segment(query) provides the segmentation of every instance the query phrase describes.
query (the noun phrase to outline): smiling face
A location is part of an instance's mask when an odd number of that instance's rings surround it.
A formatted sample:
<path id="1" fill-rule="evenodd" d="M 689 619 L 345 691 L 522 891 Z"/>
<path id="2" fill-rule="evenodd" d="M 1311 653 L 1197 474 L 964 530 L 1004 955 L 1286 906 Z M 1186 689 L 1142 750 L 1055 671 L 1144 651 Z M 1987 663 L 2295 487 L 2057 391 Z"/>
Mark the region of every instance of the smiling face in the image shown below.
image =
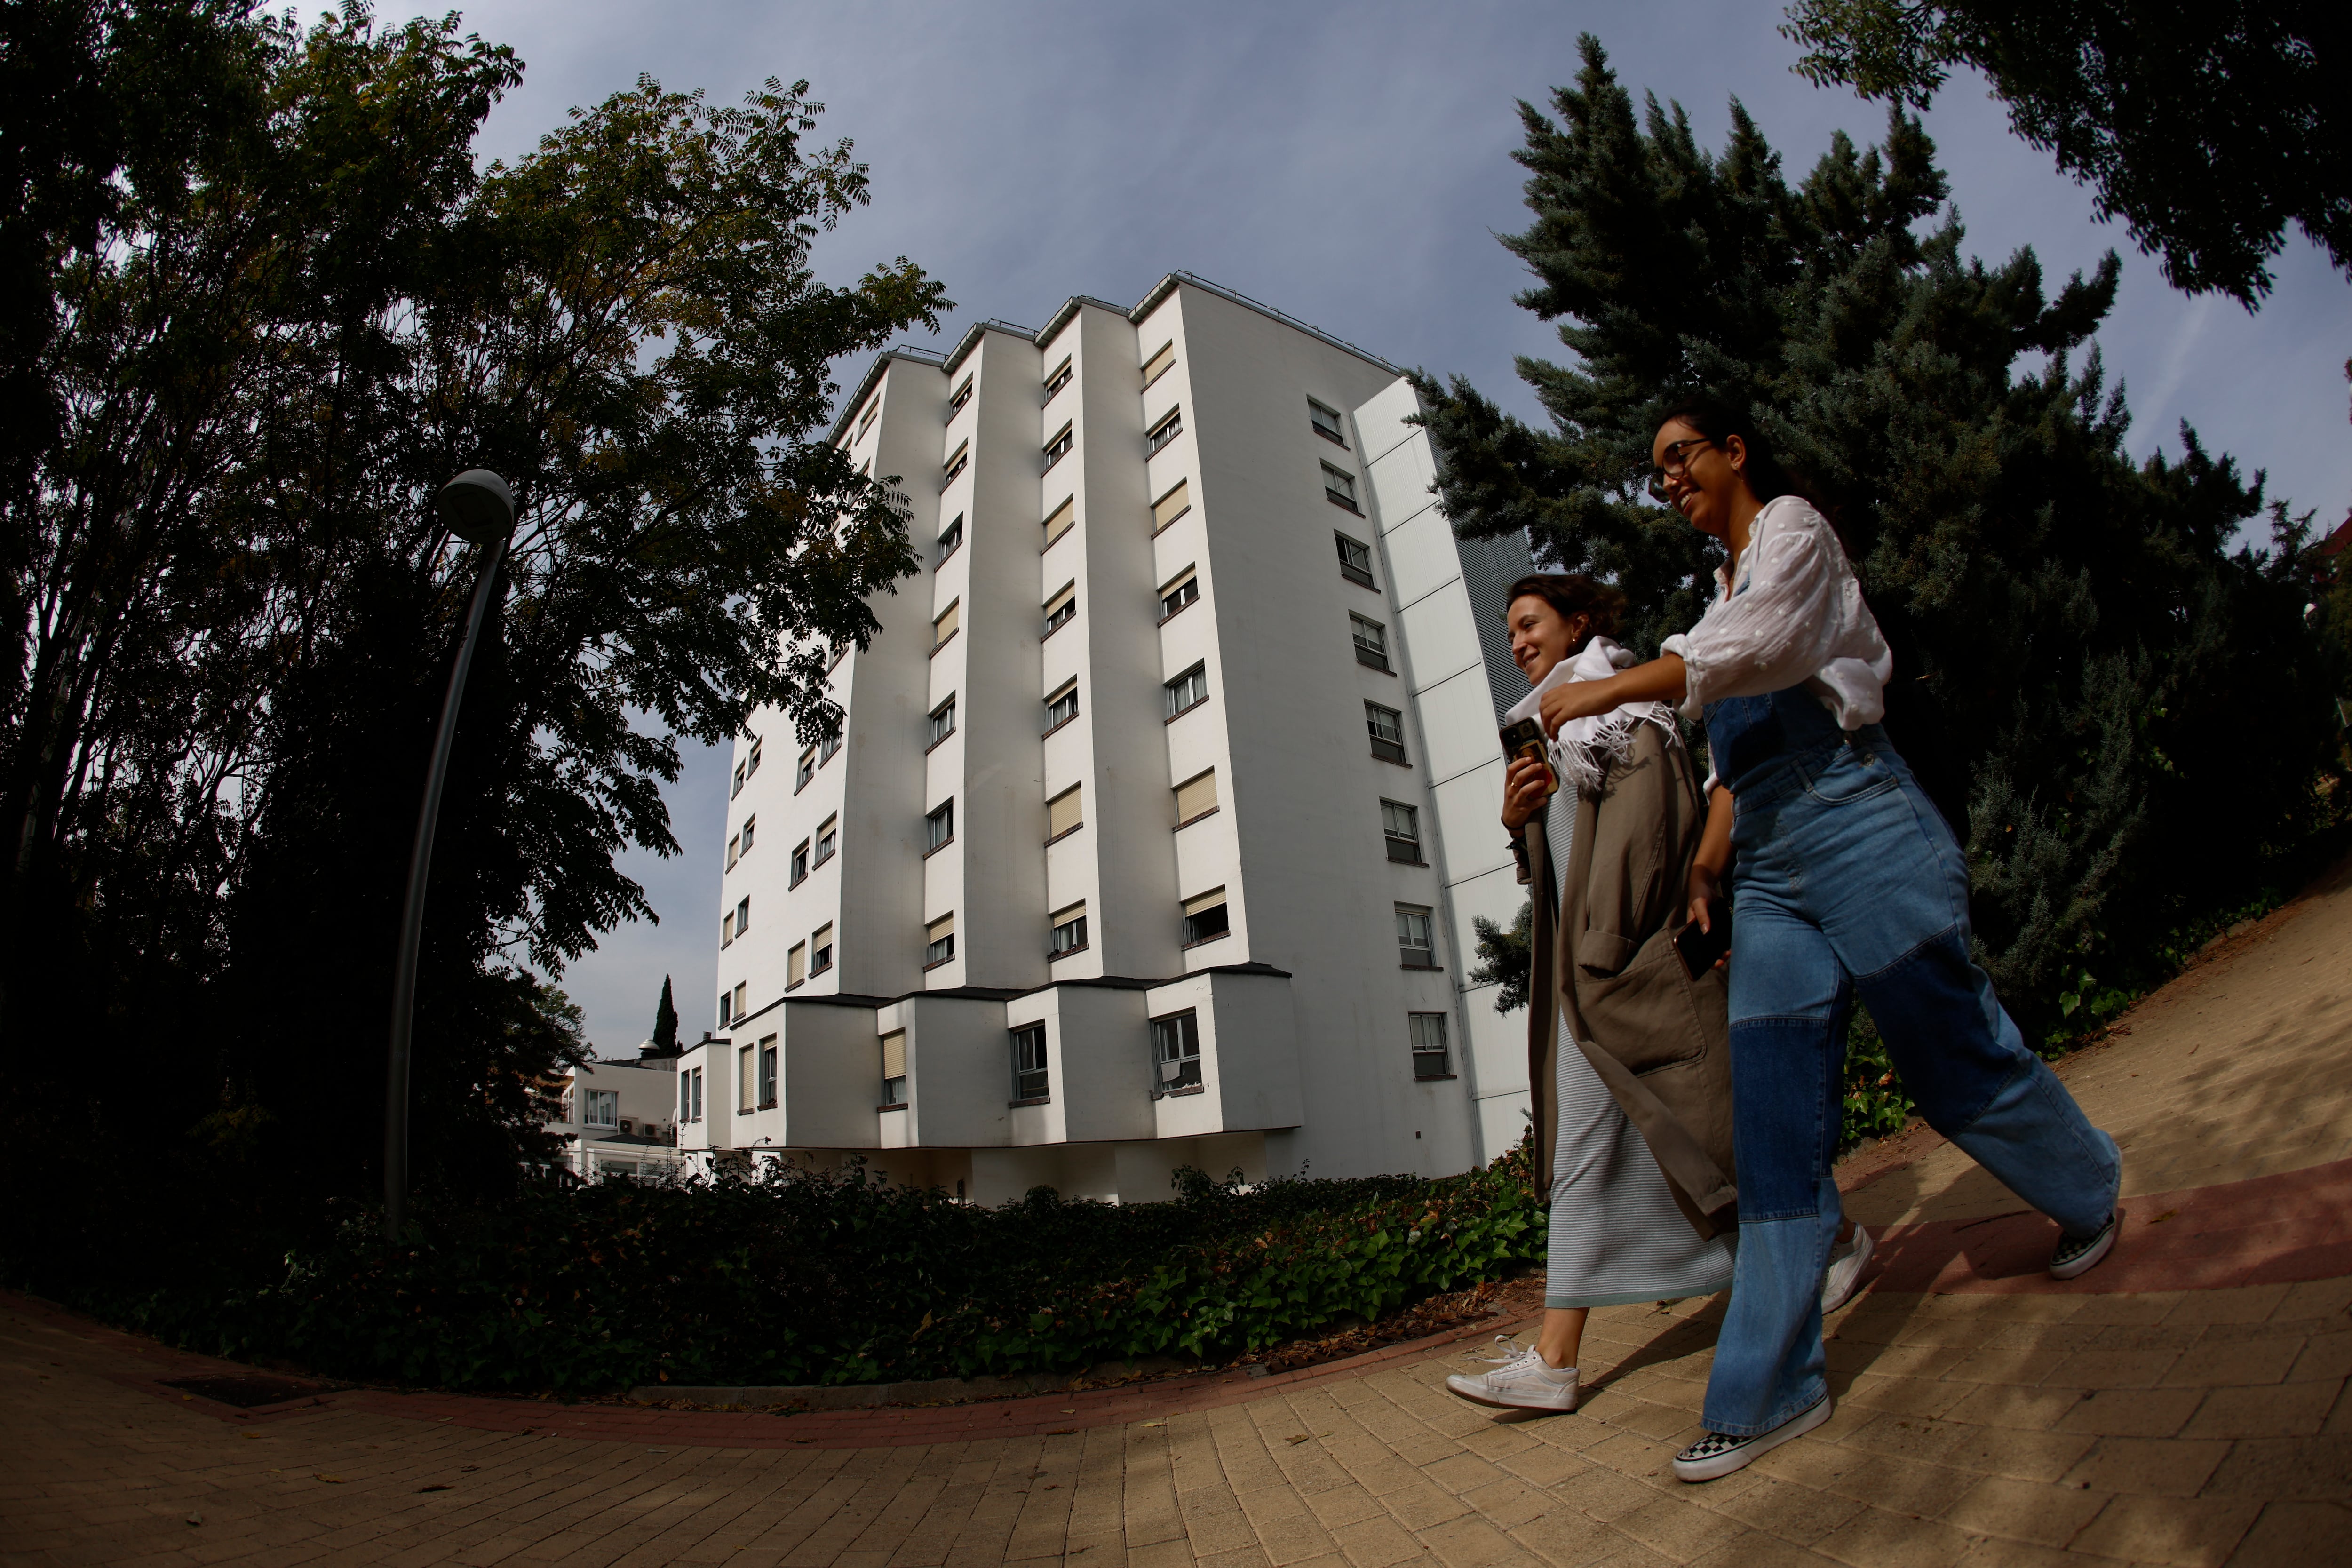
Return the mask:
<path id="1" fill-rule="evenodd" d="M 1717 538 L 1729 539 L 1734 508 L 1744 496 L 1750 510 L 1758 504 L 1744 471 L 1748 455 L 1744 441 L 1736 434 L 1720 442 L 1711 440 L 1682 418 L 1669 419 L 1653 439 L 1652 464 L 1664 471 L 1667 500 L 1696 527 Z"/>
<path id="2" fill-rule="evenodd" d="M 1542 679 L 1562 659 L 1571 657 L 1584 642 L 1591 623 L 1588 616 L 1579 614 L 1564 617 L 1548 600 L 1529 593 L 1512 601 L 1508 616 L 1512 657 L 1532 686 Z"/>

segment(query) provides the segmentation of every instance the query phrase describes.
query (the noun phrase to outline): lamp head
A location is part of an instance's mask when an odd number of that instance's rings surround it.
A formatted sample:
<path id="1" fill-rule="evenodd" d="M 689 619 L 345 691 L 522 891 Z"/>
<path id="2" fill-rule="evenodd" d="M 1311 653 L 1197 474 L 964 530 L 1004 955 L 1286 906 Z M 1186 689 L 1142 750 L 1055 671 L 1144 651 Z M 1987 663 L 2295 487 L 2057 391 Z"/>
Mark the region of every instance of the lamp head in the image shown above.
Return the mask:
<path id="1" fill-rule="evenodd" d="M 461 473 L 438 491 L 435 503 L 441 518 L 453 532 L 474 545 L 486 545 L 508 535 L 513 528 L 515 509 L 512 492 L 501 477 L 488 469 L 475 468 Z"/>

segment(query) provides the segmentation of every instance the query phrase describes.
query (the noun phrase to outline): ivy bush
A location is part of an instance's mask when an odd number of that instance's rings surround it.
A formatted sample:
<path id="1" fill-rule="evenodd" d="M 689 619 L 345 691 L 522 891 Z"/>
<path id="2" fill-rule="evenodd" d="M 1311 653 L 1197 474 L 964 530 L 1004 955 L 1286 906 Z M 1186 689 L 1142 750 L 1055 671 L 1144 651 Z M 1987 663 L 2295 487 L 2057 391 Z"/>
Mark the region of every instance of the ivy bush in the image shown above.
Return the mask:
<path id="1" fill-rule="evenodd" d="M 1432 1295 L 1514 1273 L 1544 1254 L 1547 1212 L 1528 1189 L 1526 1145 L 1491 1166 L 1445 1179 L 1277 1180 L 1252 1187 L 1184 1172 L 1172 1202 L 1123 1206 L 1065 1199 L 1047 1187 L 994 1210 L 890 1184 L 855 1165 L 833 1173 L 769 1168 L 680 1184 L 536 1185 L 496 1207 L 425 1203 L 398 1247 L 382 1241 L 379 1218 L 356 1208 L 319 1244 L 289 1253 L 281 1277 L 224 1290 L 173 1289 L 117 1305 L 111 1315 L 187 1347 L 242 1359 L 285 1361 L 327 1376 L 460 1389 L 593 1393 L 665 1382 L 691 1385 L 845 1384 L 1074 1369 L 1149 1356 L 1220 1358 L 1262 1349 L 1357 1318 L 1370 1321 Z"/>

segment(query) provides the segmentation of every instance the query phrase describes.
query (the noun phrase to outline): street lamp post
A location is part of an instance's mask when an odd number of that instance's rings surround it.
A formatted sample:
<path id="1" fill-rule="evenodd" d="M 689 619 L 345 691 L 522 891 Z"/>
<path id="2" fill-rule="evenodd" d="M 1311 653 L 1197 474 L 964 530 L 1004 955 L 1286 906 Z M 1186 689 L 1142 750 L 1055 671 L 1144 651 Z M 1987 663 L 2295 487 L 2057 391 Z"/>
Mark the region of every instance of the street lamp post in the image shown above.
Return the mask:
<path id="1" fill-rule="evenodd" d="M 414 1005 L 429 862 L 463 690 L 513 527 L 514 503 L 511 489 L 499 475 L 478 468 L 462 473 L 437 492 L 436 510 L 452 532 L 482 550 L 466 633 L 452 672 L 437 731 L 414 845 L 395 967 L 386 1080 L 383 1164 L 386 1237 L 398 1241 L 408 1188 L 408 1113 Z"/>

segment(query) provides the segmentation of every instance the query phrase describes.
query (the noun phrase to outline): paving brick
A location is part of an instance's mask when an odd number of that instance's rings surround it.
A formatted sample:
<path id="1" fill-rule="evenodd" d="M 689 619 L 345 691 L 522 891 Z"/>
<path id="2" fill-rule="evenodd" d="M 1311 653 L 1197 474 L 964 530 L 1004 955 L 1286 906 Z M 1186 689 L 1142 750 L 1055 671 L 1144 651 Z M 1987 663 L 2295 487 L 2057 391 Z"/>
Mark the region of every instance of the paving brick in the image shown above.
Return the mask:
<path id="1" fill-rule="evenodd" d="M 2342 1556 L 2347 1540 L 2352 1540 L 2352 1510 L 2335 1502 L 2272 1501 L 2265 1506 L 2227 1562 L 2231 1568 L 2275 1568 L 2281 1564 L 2322 1563 Z"/>
<path id="2" fill-rule="evenodd" d="M 2070 1543 L 2074 1552 L 2188 1568 L 2218 1568 L 2227 1562 L 2260 1511 L 2261 1504 L 2225 1499 L 2189 1499 L 2119 1496 Z"/>
<path id="3" fill-rule="evenodd" d="M 2216 1388 L 2207 1394 L 2193 1417 L 2182 1430 L 2182 1436 L 2193 1438 L 2246 1438 L 2318 1434 L 2335 1401 L 2338 1388 L 2325 1384 L 2307 1383 L 2260 1388 Z"/>

